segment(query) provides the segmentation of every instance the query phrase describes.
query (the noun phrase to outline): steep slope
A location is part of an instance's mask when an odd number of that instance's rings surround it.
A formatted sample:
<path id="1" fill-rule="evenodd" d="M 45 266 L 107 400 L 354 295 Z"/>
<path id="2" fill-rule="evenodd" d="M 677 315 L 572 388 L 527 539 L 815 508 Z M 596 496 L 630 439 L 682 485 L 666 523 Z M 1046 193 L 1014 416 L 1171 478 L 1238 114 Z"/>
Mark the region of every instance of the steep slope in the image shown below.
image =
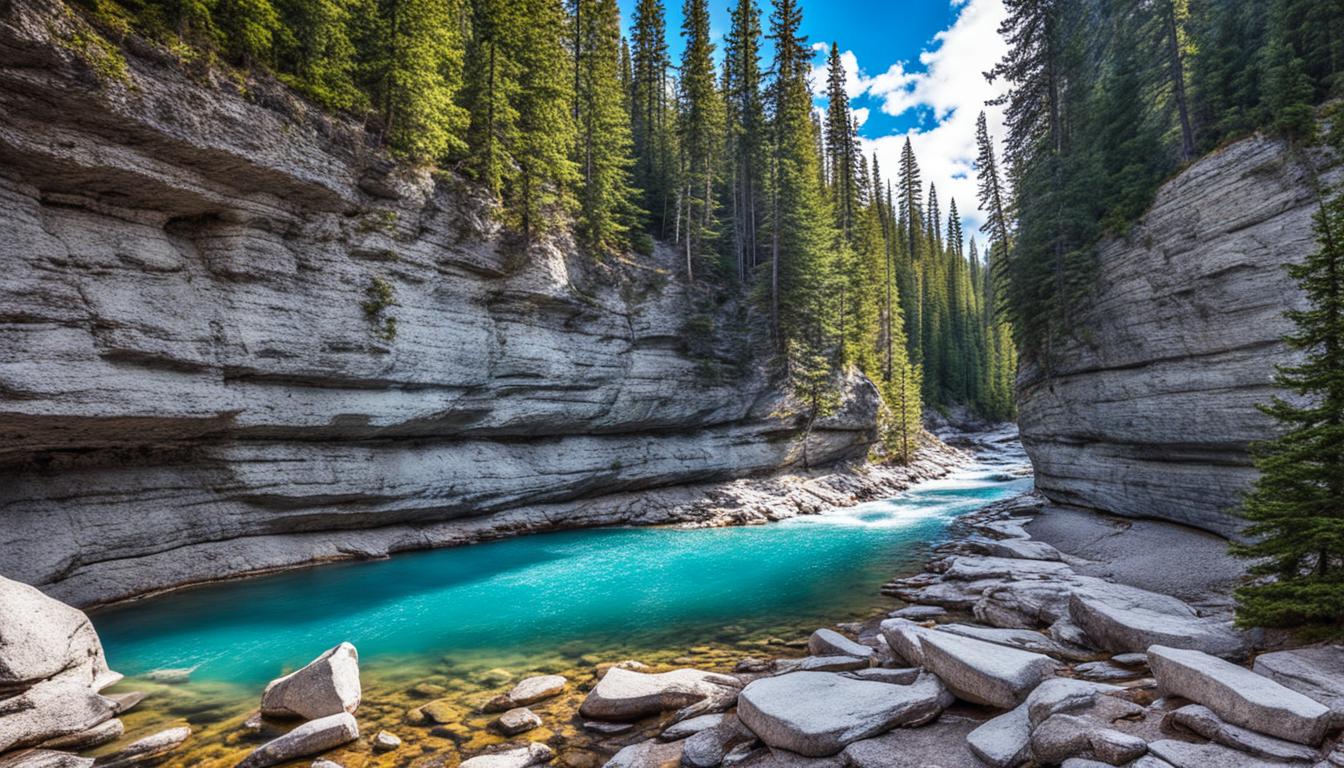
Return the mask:
<path id="1" fill-rule="evenodd" d="M 482 203 L 456 178 L 398 167 L 381 154 L 356 126 L 320 114 L 273 82 L 237 84 L 209 70 L 191 72 L 159 50 L 134 48 L 122 78 L 80 20 L 53 1 L 0 5 L 0 419 L 0 572 L 81 605 L 193 582 L 334 558 L 367 556 L 526 529 L 659 518 L 630 491 L 766 473 L 806 461 L 816 464 L 864 455 L 873 437 L 876 392 L 866 380 L 852 380 L 845 410 L 807 430 L 737 337 L 722 333 L 709 353 L 691 356 L 684 338 L 692 304 L 676 280 L 674 254 L 660 252 L 643 266 L 593 266 L 562 239 L 521 251 L 496 232 Z M 367 306 L 385 284 L 396 304 Z"/>
<path id="2" fill-rule="evenodd" d="M 1274 395 L 1273 366 L 1291 361 L 1291 352 L 1280 339 L 1292 326 L 1281 314 L 1303 299 L 1282 265 L 1299 261 L 1315 247 L 1310 220 L 1317 206 L 1316 181 L 1336 182 L 1341 172 L 1334 158 L 1319 152 L 1293 152 L 1281 141 L 1257 136 L 1235 143 L 1201 160 L 1162 188 L 1152 207 L 1125 238 L 1102 243 L 1093 301 L 1077 318 L 1075 334 L 1052 351 L 1053 368 L 1047 373 L 1038 362 L 1025 361 L 1018 380 L 1022 438 L 1036 469 L 1039 489 L 1055 500 L 1128 516 L 1164 518 L 1232 536 L 1241 525 L 1231 510 L 1255 475 L 1247 445 L 1271 434 L 1272 422 L 1254 407 Z"/>

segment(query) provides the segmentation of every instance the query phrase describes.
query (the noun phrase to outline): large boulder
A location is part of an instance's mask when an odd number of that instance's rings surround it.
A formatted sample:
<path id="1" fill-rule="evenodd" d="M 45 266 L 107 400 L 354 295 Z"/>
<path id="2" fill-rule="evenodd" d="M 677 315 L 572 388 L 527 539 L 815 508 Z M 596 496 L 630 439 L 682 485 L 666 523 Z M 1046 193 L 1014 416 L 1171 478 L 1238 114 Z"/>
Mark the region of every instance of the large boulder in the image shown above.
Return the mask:
<path id="1" fill-rule="evenodd" d="M 1253 665 L 1254 671 L 1329 707 L 1336 727 L 1344 727 L 1344 645 L 1326 645 L 1262 654 L 1257 656 Z"/>
<path id="2" fill-rule="evenodd" d="M 262 715 L 266 717 L 316 719 L 342 713 L 354 714 L 361 701 L 361 686 L 357 650 L 351 643 L 343 642 L 295 672 L 271 682 L 264 691 L 261 706 Z"/>
<path id="3" fill-rule="evenodd" d="M 633 720 L 671 710 L 680 710 L 678 719 L 728 709 L 736 699 L 742 683 L 734 677 L 691 669 L 681 669 L 663 673 L 649 674 L 613 667 L 606 673 L 581 704 L 580 712 L 584 717 L 602 720 Z"/>
<path id="4" fill-rule="evenodd" d="M 879 628 L 883 637 L 893 652 L 908 664 L 915 666 L 922 666 L 924 662 L 920 639 L 922 635 L 930 630 L 908 619 L 902 618 L 892 618 L 882 621 Z"/>
<path id="5" fill-rule="evenodd" d="M 356 720 L 350 713 L 343 712 L 303 723 L 287 733 L 259 747 L 238 764 L 237 768 L 267 768 L 302 757 L 316 755 L 359 739 L 359 729 Z"/>
<path id="6" fill-rule="evenodd" d="M 926 674 L 909 686 L 859 680 L 833 673 L 797 672 L 754 681 L 743 689 L 738 701 L 738 718 L 767 745 L 811 757 L 821 757 L 836 754 L 853 742 L 879 734 L 898 726 L 918 725 L 933 720 L 952 700 L 937 677 Z"/>
<path id="7" fill-rule="evenodd" d="M 1031 629 L 987 627 L 971 624 L 950 623 L 938 625 L 937 630 L 1030 652 L 1042 654 L 1072 661 L 1078 661 L 1095 658 L 1096 654 L 1087 649 L 1060 642 L 1045 634 Z"/>
<path id="8" fill-rule="evenodd" d="M 1174 597 L 1124 585 L 1105 582 L 1091 582 L 1073 589 L 1069 597 L 1068 610 L 1071 621 L 1083 630 L 1094 646 L 1117 653 L 1142 652 L 1152 645 L 1198 650 L 1218 656 L 1237 657 L 1245 654 L 1245 640 L 1229 623 L 1201 617 L 1188 604 Z"/>
<path id="9" fill-rule="evenodd" d="M 1053 675 L 1060 665 L 1046 656 L 942 632 L 926 631 L 918 636 L 925 668 L 938 676 L 956 696 L 970 702 L 1008 709 L 1016 706 L 1043 680 Z"/>
<path id="10" fill-rule="evenodd" d="M 1261 675 L 1203 652 L 1154 645 L 1147 650 L 1149 663 L 1159 687 L 1168 693 L 1178 695 L 1204 705 L 1230 723 L 1301 744 L 1318 745 L 1323 739 L 1332 717 L 1328 707 Z"/>

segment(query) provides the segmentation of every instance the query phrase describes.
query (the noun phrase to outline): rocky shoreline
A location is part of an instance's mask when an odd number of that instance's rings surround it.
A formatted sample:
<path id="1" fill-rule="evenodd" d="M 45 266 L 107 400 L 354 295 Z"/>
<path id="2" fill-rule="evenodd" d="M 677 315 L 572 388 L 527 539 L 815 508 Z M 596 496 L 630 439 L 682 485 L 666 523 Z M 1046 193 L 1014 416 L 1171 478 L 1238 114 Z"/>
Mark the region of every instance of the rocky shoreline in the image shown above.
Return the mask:
<path id="1" fill-rule="evenodd" d="M 569 768 L 747 767 L 752 768 L 967 768 L 1029 766 L 1168 768 L 1337 768 L 1344 765 L 1344 647 L 1322 646 L 1265 652 L 1266 638 L 1231 627 L 1226 599 L 1218 599 L 1229 571 L 1213 562 L 1217 540 L 1161 522 L 1158 530 L 1055 507 L 1030 494 L 963 516 L 924 572 L 892 580 L 883 590 L 909 604 L 874 620 L 819 629 L 810 636 L 763 647 L 764 654 L 710 663 L 714 670 L 677 666 L 678 660 L 594 660 L 587 669 L 510 681 L 467 708 L 439 685 L 416 684 L 421 702 L 393 717 L 361 711 L 358 651 L 345 643 L 267 687 L 253 715 L 235 725 L 227 764 L 254 767 L 312 764 L 313 768 L 433 767 L 528 768 L 548 763 Z M 66 659 L 59 707 L 23 660 L 33 661 L 83 615 L 14 582 L 0 582 L 7 596 L 26 595 L 32 621 L 0 642 L 0 689 L 35 704 L 22 719 L 0 709 L 0 767 L 168 765 L 192 732 L 186 727 L 166 728 L 127 745 L 103 746 L 96 759 L 75 753 L 122 738 L 119 718 L 138 701 L 134 694 L 99 695 L 120 676 L 107 671 L 95 636 Z M 772 489 L 742 480 L 703 505 L 693 524 L 740 524 L 816 511 L 809 505 L 889 490 L 908 480 L 876 469 L 865 474 L 824 472 L 775 482 Z M 1132 584 L 1153 574 L 1129 571 L 1109 559 L 1156 547 L 1167 557 L 1180 551 L 1197 567 L 1180 598 Z M 420 731 L 452 739 L 457 749 L 436 752 L 419 739 Z M 88 717 L 70 718 L 68 701 L 89 702 Z M 380 723 L 361 735 L 360 724 Z"/>

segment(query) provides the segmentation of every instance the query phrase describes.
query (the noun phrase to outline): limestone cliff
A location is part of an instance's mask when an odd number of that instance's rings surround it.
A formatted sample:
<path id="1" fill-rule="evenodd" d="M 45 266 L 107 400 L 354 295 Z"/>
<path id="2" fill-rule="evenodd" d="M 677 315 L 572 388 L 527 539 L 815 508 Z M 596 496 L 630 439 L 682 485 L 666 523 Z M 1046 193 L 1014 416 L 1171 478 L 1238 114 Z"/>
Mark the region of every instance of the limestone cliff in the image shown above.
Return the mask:
<path id="1" fill-rule="evenodd" d="M 53 0 L 0 4 L 0 561 L 0 572 L 81 605 L 183 584 L 332 558 L 370 556 L 515 530 L 658 519 L 631 491 L 767 473 L 803 462 L 822 463 L 863 455 L 873 438 L 876 392 L 866 380 L 851 380 L 846 408 L 804 433 L 802 421 L 747 350 L 761 345 L 726 331 L 693 346 L 685 341 L 692 303 L 677 280 L 673 253 L 596 266 L 561 238 L 523 250 L 496 231 L 484 203 L 453 175 L 417 172 L 390 162 L 357 126 L 320 113 L 272 81 L 238 83 L 130 39 L 124 78 L 90 39 L 82 21 Z M 717 309 L 720 328 L 742 324 L 742 309 Z M 381 284 L 395 305 L 365 307 Z"/>
<path id="2" fill-rule="evenodd" d="M 1129 516 L 1164 518 L 1232 536 L 1241 525 L 1231 510 L 1255 475 L 1247 450 L 1249 443 L 1272 435 L 1273 423 L 1254 407 L 1274 396 L 1273 367 L 1291 360 L 1291 353 L 1281 339 L 1292 327 L 1281 313 L 1302 303 L 1302 296 L 1282 265 L 1302 260 L 1315 247 L 1310 220 L 1317 206 L 1315 179 L 1337 181 L 1341 171 L 1333 158 L 1319 152 L 1293 152 L 1281 141 L 1258 136 L 1232 144 L 1197 162 L 1161 189 L 1152 207 L 1125 238 L 1102 243 L 1093 299 L 1076 319 L 1075 334 L 1052 351 L 1052 371 L 1026 360 L 1018 378 L 1022 438 L 1036 469 L 1038 487 L 1054 500 Z"/>

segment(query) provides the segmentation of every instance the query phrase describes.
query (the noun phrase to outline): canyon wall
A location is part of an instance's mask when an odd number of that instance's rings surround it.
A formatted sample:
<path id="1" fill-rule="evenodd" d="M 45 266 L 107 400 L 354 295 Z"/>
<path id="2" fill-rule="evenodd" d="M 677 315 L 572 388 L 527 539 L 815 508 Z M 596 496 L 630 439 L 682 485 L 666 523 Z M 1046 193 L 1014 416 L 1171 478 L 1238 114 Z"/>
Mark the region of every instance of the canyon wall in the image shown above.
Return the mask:
<path id="1" fill-rule="evenodd" d="M 391 162 L 356 125 L 320 113 L 273 81 L 238 82 L 129 39 L 124 75 L 80 19 L 52 0 L 0 4 L 0 558 L 0 572 L 79 605 L 93 604 L 214 578 L 553 527 L 659 519 L 635 491 L 746 476 L 864 456 L 873 439 L 877 393 L 866 379 L 851 379 L 844 409 L 805 430 L 800 410 L 774 386 L 751 351 L 765 346 L 760 337 L 731 330 L 752 324 L 749 312 L 730 303 L 706 313 L 684 290 L 671 251 L 596 263 L 560 237 L 525 248 L 496 230 L 485 201 L 449 172 L 431 174 Z"/>
<path id="2" fill-rule="evenodd" d="M 1242 525 L 1233 510 L 1255 476 L 1247 446 L 1273 434 L 1274 423 L 1255 407 L 1279 393 L 1273 385 L 1274 365 L 1292 362 L 1294 354 L 1281 339 L 1293 328 L 1282 312 L 1303 306 L 1303 297 L 1283 265 L 1299 262 L 1316 247 L 1311 218 L 1318 206 L 1317 184 L 1338 182 L 1341 170 L 1333 157 L 1319 150 L 1293 150 L 1277 139 L 1254 137 L 1226 146 L 1195 163 L 1160 190 L 1151 209 L 1125 237 L 1102 243 L 1092 301 L 1076 315 L 1073 334 L 1051 350 L 1049 371 L 1038 361 L 1024 360 L 1018 379 L 1021 435 L 1036 470 L 1038 488 L 1053 500 L 1128 516 L 1163 518 L 1234 537 Z"/>

